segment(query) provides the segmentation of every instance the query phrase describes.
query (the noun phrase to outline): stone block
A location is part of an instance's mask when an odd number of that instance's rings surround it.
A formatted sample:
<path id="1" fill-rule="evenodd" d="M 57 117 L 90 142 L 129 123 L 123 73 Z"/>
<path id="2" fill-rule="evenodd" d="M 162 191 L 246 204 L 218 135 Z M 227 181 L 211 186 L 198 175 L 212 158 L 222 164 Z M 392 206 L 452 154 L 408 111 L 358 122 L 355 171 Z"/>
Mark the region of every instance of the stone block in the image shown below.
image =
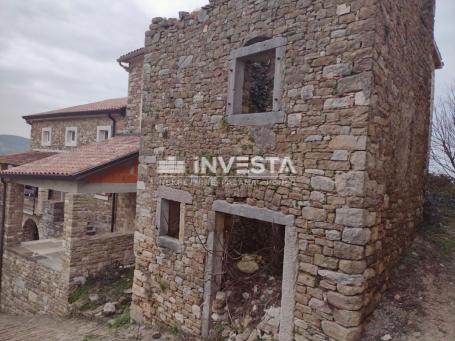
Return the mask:
<path id="1" fill-rule="evenodd" d="M 323 77 L 328 78 L 332 78 L 346 76 L 350 75 L 352 71 L 352 64 L 348 63 L 338 63 L 340 64 L 330 65 L 324 67 L 323 72 Z"/>
<path id="2" fill-rule="evenodd" d="M 327 216 L 327 214 L 326 210 L 310 207 L 304 207 L 302 210 L 302 217 L 307 220 L 312 221 L 319 221 L 321 222 L 326 220 Z"/>
<path id="3" fill-rule="evenodd" d="M 315 277 L 308 274 L 299 274 L 297 282 L 300 284 L 302 284 L 311 287 L 315 287 L 316 283 L 316 279 Z"/>
<path id="4" fill-rule="evenodd" d="M 342 285 L 359 286 L 360 286 L 364 285 L 365 281 L 364 277 L 361 275 L 352 275 L 326 270 L 320 270 L 319 269 L 318 274 L 325 279 L 330 281 L 330 282 Z"/>
<path id="5" fill-rule="evenodd" d="M 321 325 L 323 332 L 330 337 L 337 341 L 355 341 L 359 340 L 361 335 L 362 329 L 358 327 L 356 328 L 346 328 L 341 326 L 334 322 L 330 321 L 323 321 Z"/>
<path id="6" fill-rule="evenodd" d="M 302 114 L 298 113 L 299 114 L 289 114 L 288 117 L 288 126 L 292 128 L 293 127 L 299 127 L 301 123 L 302 118 Z"/>
<path id="7" fill-rule="evenodd" d="M 332 156 L 331 159 L 333 161 L 347 161 L 349 158 L 349 152 L 346 150 L 337 150 L 335 151 L 334 151 Z"/>
<path id="8" fill-rule="evenodd" d="M 355 311 L 360 310 L 363 306 L 363 298 L 360 296 L 346 296 L 336 292 L 328 292 L 327 295 L 327 301 L 332 305 L 338 308 L 342 309 Z"/>
<path id="9" fill-rule="evenodd" d="M 337 191 L 339 195 L 346 196 L 364 196 L 366 191 L 366 183 L 367 177 L 365 172 L 357 171 L 352 171 L 344 173 L 337 173 L 335 182 Z"/>
<path id="10" fill-rule="evenodd" d="M 360 261 L 344 260 L 340 260 L 339 266 L 340 270 L 346 273 L 351 274 L 362 274 L 367 267 L 367 265 L 366 261 Z"/>
<path id="11" fill-rule="evenodd" d="M 321 300 L 315 298 L 311 298 L 309 302 L 309 307 L 318 312 L 321 312 L 327 314 L 331 314 L 332 312 L 332 310 L 327 303 Z"/>
<path id="12" fill-rule="evenodd" d="M 353 153 L 352 154 L 350 160 L 352 166 L 354 170 L 365 170 L 366 168 L 366 152 L 362 151 L 358 151 Z"/>
<path id="13" fill-rule="evenodd" d="M 314 90 L 314 86 L 312 85 L 308 85 L 303 87 L 302 86 L 301 95 L 302 99 L 309 99 L 313 97 Z"/>
<path id="14" fill-rule="evenodd" d="M 340 150 L 340 149 L 352 151 L 362 151 L 366 149 L 367 136 L 340 135 L 335 137 L 329 142 L 329 147 L 334 150 Z"/>
<path id="15" fill-rule="evenodd" d="M 342 237 L 342 241 L 346 243 L 358 245 L 365 245 L 370 241 L 371 231 L 367 228 L 345 228 L 343 231 Z"/>
<path id="16" fill-rule="evenodd" d="M 300 263 L 300 268 L 301 270 L 310 274 L 314 276 L 316 276 L 318 271 L 318 267 L 315 265 L 307 263 Z"/>
<path id="17" fill-rule="evenodd" d="M 334 320 L 339 324 L 345 327 L 356 327 L 360 325 L 363 319 L 363 315 L 362 312 L 358 311 L 353 311 L 338 309 L 334 309 L 333 314 Z"/>
<path id="18" fill-rule="evenodd" d="M 365 248 L 361 246 L 354 245 L 348 244 L 341 242 L 334 242 L 334 255 L 339 258 L 347 260 L 362 260 L 365 256 Z"/>
<path id="19" fill-rule="evenodd" d="M 351 12 L 351 6 L 346 4 L 341 4 L 337 6 L 336 14 L 339 16 L 347 14 Z"/>
<path id="20" fill-rule="evenodd" d="M 339 284 L 337 286 L 337 291 L 341 294 L 347 296 L 354 296 L 359 295 L 364 293 L 367 287 L 367 285 L 366 284 L 359 286 L 355 286 Z"/>
<path id="21" fill-rule="evenodd" d="M 321 191 L 326 191 L 330 192 L 334 190 L 335 188 L 335 183 L 331 178 L 320 176 L 315 176 L 311 178 L 311 186 L 314 190 Z"/>
<path id="22" fill-rule="evenodd" d="M 352 227 L 364 227 L 368 225 L 368 211 L 363 209 L 351 208 L 341 208 L 336 210 L 336 214 L 335 223 L 341 225 Z"/>
<path id="23" fill-rule="evenodd" d="M 324 268 L 331 269 L 337 269 L 338 267 L 338 259 L 331 257 L 327 257 L 323 255 L 319 254 L 316 254 L 314 257 L 314 264 Z"/>
<path id="24" fill-rule="evenodd" d="M 353 106 L 354 102 L 353 98 L 349 96 L 344 97 L 336 98 L 331 98 L 327 99 L 324 103 L 324 109 L 326 110 L 345 109 Z"/>
<path id="25" fill-rule="evenodd" d="M 341 95 L 353 92 L 362 91 L 366 94 L 369 94 L 371 92 L 372 80 L 372 74 L 368 72 L 367 73 L 363 73 L 356 75 L 342 78 L 338 82 L 338 93 Z"/>
<path id="26" fill-rule="evenodd" d="M 342 240 L 341 239 L 341 232 L 336 230 L 329 230 L 325 232 L 327 240 L 336 241 Z"/>

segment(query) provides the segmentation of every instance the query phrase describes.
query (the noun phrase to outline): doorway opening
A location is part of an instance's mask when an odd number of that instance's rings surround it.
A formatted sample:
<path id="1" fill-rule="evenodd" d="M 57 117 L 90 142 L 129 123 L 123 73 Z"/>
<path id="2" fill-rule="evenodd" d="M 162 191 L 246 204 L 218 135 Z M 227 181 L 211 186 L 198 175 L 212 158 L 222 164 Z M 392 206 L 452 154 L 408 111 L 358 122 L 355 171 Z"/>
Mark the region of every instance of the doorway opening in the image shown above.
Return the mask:
<path id="1" fill-rule="evenodd" d="M 222 330 L 225 335 L 213 335 L 214 338 L 221 337 L 234 333 L 248 335 L 254 339 L 271 338 L 278 338 L 280 322 L 284 254 L 285 244 L 285 226 L 269 222 L 238 216 L 225 214 L 222 230 L 219 234 L 219 239 L 214 242 L 219 244 L 215 262 L 218 272 L 218 282 L 215 290 L 211 316 L 213 324 L 212 333 L 216 333 Z"/>
<path id="2" fill-rule="evenodd" d="M 30 219 L 29 219 L 24 223 L 23 228 L 23 234 L 22 238 L 24 242 L 29 241 L 35 241 L 39 240 L 39 234 L 37 226 L 34 220 Z"/>

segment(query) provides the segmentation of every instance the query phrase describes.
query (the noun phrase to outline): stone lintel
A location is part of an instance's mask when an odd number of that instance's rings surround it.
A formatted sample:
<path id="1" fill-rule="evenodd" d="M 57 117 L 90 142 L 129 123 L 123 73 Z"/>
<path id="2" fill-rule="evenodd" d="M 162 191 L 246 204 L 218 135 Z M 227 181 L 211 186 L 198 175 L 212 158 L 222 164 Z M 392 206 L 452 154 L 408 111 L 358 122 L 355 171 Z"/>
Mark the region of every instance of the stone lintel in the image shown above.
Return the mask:
<path id="1" fill-rule="evenodd" d="M 238 58 L 242 58 L 248 56 L 263 52 L 283 46 L 287 45 L 287 38 L 283 37 L 276 37 L 271 39 L 261 42 L 256 43 L 249 46 L 243 47 L 236 49 L 231 52 L 230 57 L 232 59 Z"/>
<path id="2" fill-rule="evenodd" d="M 270 126 L 276 124 L 285 122 L 285 114 L 281 110 L 277 112 L 254 113 L 250 114 L 238 114 L 228 115 L 226 118 L 227 123 L 232 125 L 241 126 Z"/>
<path id="3" fill-rule="evenodd" d="M 217 212 L 249 218 L 285 226 L 293 226 L 294 224 L 295 217 L 291 215 L 286 215 L 280 212 L 274 211 L 269 209 L 263 208 L 254 207 L 249 205 L 236 203 L 232 204 L 222 200 L 216 200 L 213 204 L 212 209 Z"/>
<path id="4" fill-rule="evenodd" d="M 193 200 L 192 196 L 189 192 L 176 189 L 164 186 L 159 186 L 156 192 L 156 193 L 159 198 L 177 202 L 188 204 L 192 204 L 192 200 Z"/>

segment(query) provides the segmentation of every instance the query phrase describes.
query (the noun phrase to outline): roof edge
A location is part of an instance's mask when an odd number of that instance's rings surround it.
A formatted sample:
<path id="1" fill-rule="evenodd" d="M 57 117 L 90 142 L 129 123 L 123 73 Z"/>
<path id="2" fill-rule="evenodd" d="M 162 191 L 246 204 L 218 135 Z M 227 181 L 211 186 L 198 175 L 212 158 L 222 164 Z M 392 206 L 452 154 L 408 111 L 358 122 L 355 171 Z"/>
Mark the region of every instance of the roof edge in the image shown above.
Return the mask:
<path id="1" fill-rule="evenodd" d="M 138 57 L 139 57 L 145 54 L 145 48 L 143 47 L 129 52 L 121 56 L 117 59 L 117 62 L 121 63 L 124 62 L 128 62 L 132 59 Z"/>
<path id="2" fill-rule="evenodd" d="M 0 178 L 11 179 L 39 179 L 52 180 L 75 181 L 81 181 L 89 176 L 97 174 L 102 171 L 116 166 L 137 158 L 139 155 L 139 151 L 135 151 L 137 152 L 130 153 L 117 159 L 95 167 L 81 171 L 81 172 L 71 175 L 57 175 L 51 174 L 47 175 L 29 174 L 11 174 L 0 172 Z"/>
<path id="3" fill-rule="evenodd" d="M 28 123 L 34 120 L 50 119 L 61 118 L 68 118 L 82 116 L 90 116 L 114 114 L 118 114 L 122 116 L 126 116 L 126 107 L 122 108 L 107 109 L 99 110 L 92 110 L 73 112 L 67 112 L 35 114 L 22 116 L 23 119 Z"/>
<path id="4" fill-rule="evenodd" d="M 444 66 L 443 58 L 437 43 L 435 39 L 433 41 L 433 56 L 435 64 L 435 68 L 438 69 L 442 69 Z"/>

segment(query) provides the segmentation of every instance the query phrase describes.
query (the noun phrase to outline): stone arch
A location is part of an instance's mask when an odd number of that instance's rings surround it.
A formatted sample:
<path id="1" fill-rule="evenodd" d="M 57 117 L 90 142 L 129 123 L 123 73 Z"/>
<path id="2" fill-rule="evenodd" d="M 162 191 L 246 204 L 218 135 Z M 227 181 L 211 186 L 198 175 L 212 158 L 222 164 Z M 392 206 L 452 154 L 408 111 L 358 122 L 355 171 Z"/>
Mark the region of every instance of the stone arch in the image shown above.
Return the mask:
<path id="1" fill-rule="evenodd" d="M 34 241 L 39 240 L 39 235 L 38 228 L 36 222 L 32 219 L 27 219 L 23 225 L 23 241 Z"/>

